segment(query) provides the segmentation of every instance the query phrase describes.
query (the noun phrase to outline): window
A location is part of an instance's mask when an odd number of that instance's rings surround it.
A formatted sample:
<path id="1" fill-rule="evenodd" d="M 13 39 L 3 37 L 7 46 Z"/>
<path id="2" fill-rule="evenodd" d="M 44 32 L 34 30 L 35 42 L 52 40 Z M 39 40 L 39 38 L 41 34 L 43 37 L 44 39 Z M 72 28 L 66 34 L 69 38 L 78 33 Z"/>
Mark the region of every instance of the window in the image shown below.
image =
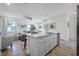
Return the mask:
<path id="1" fill-rule="evenodd" d="M 27 31 L 31 31 L 31 25 L 29 25 L 31 24 L 27 25 Z"/>
<path id="2" fill-rule="evenodd" d="M 8 25 L 7 30 L 9 32 L 15 32 L 15 23 L 16 22 L 9 20 L 8 21 L 7 27 Z"/>

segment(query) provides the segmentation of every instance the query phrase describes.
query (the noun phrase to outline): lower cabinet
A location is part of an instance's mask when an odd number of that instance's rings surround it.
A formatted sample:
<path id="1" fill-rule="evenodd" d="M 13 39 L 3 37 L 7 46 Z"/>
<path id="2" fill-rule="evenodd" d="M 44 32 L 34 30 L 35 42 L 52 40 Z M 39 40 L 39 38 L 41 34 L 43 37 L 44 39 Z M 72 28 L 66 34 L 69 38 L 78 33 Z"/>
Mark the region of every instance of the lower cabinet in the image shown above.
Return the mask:
<path id="1" fill-rule="evenodd" d="M 47 36 L 35 37 L 30 37 L 29 42 L 30 40 L 30 48 L 29 49 L 31 50 L 29 51 L 31 56 L 44 56 L 45 55 L 52 49 L 57 45 L 57 36 L 55 35 L 49 35 Z"/>

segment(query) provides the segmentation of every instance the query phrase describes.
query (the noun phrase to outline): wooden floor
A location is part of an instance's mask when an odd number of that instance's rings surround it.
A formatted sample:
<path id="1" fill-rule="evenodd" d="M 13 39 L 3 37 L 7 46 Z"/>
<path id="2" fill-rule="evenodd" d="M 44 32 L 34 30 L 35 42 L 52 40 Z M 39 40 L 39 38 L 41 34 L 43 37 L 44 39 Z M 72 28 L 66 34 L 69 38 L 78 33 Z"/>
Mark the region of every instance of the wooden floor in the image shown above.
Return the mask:
<path id="1" fill-rule="evenodd" d="M 24 49 L 23 45 L 24 47 L 24 42 L 22 41 L 14 41 L 12 47 L 10 46 L 5 49 L 2 54 L 4 56 L 25 56 L 26 55 L 25 51 L 26 53 L 26 48 Z"/>
<path id="2" fill-rule="evenodd" d="M 49 53 L 48 56 L 76 56 L 76 50 L 72 49 L 68 46 L 63 43 L 61 43 L 61 44 Z"/>
<path id="3" fill-rule="evenodd" d="M 26 49 L 27 51 L 26 47 L 24 50 L 23 45 L 24 42 L 20 41 L 14 41 L 13 46 L 11 48 L 10 46 L 5 49 L 2 54 L 4 56 L 27 56 L 27 55 Z M 59 46 L 56 47 L 56 48 L 49 52 L 47 56 L 76 56 L 76 50 L 75 50 L 71 48 L 67 45 L 64 43 L 60 43 Z"/>

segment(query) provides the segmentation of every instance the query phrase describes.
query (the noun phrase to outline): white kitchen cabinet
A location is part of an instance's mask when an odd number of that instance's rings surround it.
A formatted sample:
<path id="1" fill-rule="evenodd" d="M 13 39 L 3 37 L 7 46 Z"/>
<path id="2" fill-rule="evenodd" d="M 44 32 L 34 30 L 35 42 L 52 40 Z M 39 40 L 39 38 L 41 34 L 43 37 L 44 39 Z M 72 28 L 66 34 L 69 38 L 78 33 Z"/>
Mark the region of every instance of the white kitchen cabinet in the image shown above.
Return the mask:
<path id="1" fill-rule="evenodd" d="M 32 36 L 28 36 L 27 41 L 28 42 L 30 43 L 27 43 L 27 51 L 29 55 L 34 56 L 44 56 L 45 55 L 52 49 L 57 45 L 57 39 L 58 41 L 57 36 L 57 34 L 48 34 L 46 35 L 34 37 Z M 28 49 L 29 49 L 29 50 L 28 51 Z"/>

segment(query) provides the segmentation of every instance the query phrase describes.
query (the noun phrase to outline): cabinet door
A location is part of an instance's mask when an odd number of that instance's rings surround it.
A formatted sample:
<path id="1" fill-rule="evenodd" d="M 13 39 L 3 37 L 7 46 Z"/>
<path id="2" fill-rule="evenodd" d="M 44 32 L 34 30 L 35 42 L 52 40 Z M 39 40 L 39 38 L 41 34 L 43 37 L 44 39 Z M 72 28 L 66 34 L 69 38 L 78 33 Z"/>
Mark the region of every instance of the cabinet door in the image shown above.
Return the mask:
<path id="1" fill-rule="evenodd" d="M 33 56 L 37 56 L 38 55 L 37 52 L 38 47 L 37 40 L 39 39 L 32 37 L 30 37 L 30 43 L 29 41 L 30 45 L 30 48 L 29 46 L 30 50 L 30 55 Z"/>
<path id="2" fill-rule="evenodd" d="M 51 42 L 52 48 L 56 46 L 57 44 L 57 37 L 58 36 L 54 35 L 51 40 L 53 40 Z"/>
<path id="3" fill-rule="evenodd" d="M 42 38 L 39 38 L 38 42 L 39 40 L 38 45 L 38 53 L 40 56 L 45 55 L 45 51 L 46 47 L 44 46 L 46 46 L 46 42 L 45 38 L 41 37 Z"/>
<path id="4" fill-rule="evenodd" d="M 46 53 L 48 53 L 50 49 L 50 36 L 47 36 L 46 39 L 47 43 L 46 41 L 45 52 Z"/>

